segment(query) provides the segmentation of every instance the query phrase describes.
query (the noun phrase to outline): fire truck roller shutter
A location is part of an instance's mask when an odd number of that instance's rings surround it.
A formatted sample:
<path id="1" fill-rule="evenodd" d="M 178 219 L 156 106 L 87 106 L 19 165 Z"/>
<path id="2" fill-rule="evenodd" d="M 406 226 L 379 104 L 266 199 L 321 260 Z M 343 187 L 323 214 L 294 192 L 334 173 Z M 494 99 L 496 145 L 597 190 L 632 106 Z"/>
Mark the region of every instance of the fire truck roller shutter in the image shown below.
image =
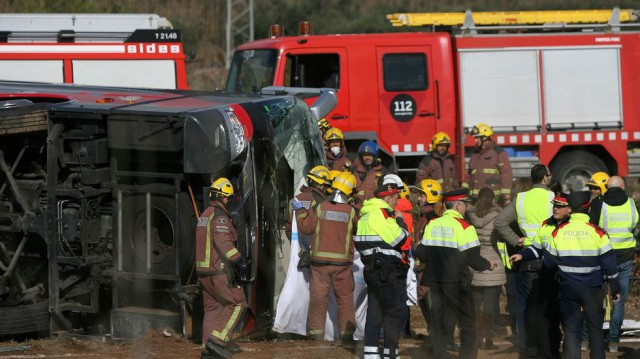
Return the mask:
<path id="1" fill-rule="evenodd" d="M 175 203 L 172 186 L 161 184 L 157 184 L 151 195 L 151 274 L 175 274 L 175 268 L 176 239 L 173 231 L 177 226 L 179 238 L 180 273 L 184 279 L 189 275 L 193 262 L 195 250 L 194 245 L 196 219 L 192 203 L 186 193 L 180 193 L 178 197 L 178 211 L 180 218 L 176 222 L 175 211 Z M 142 191 L 123 196 L 123 266 L 125 271 L 146 273 L 146 194 Z"/>
<path id="2" fill-rule="evenodd" d="M 568 193 L 574 191 L 586 190 L 586 184 L 592 174 L 599 171 L 610 172 L 601 156 L 597 156 L 593 153 L 582 150 L 572 150 L 559 154 L 551 163 L 550 167 L 553 178 L 557 180 L 562 184 L 563 192 Z"/>

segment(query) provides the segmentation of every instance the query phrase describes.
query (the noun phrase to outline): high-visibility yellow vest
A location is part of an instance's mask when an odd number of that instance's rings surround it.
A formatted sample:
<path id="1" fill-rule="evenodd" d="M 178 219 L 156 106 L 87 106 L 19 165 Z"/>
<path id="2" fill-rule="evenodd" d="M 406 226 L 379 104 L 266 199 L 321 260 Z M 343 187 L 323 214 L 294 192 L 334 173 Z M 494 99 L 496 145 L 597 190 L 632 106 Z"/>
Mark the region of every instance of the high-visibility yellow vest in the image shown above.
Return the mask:
<path id="1" fill-rule="evenodd" d="M 550 239 L 551 239 L 553 232 L 557 227 L 555 224 L 546 224 L 546 220 L 541 226 L 537 233 L 532 242 L 532 246 L 537 249 L 541 250 L 547 247 Z"/>
<path id="2" fill-rule="evenodd" d="M 353 237 L 355 246 L 360 253 L 362 257 L 368 256 L 377 253 L 391 257 L 395 257 L 400 260 L 402 259 L 402 252 L 394 248 L 408 237 L 408 232 L 400 227 L 394 218 L 385 214 L 385 210 L 392 210 L 387 203 L 377 198 L 372 198 L 365 201 L 361 210 L 362 216 L 358 222 L 356 235 Z"/>
<path id="3" fill-rule="evenodd" d="M 543 221 L 553 215 L 553 206 L 551 202 L 554 197 L 554 193 L 547 189 L 535 187 L 528 191 L 516 194 L 515 205 L 518 225 L 522 232 L 526 237 L 523 245 L 526 247 L 531 245 Z"/>
<path id="4" fill-rule="evenodd" d="M 599 222 L 599 226 L 605 229 L 609 235 L 613 249 L 622 249 L 635 248 L 636 244 L 636 240 L 633 236 L 633 230 L 636 226 L 638 222 L 638 212 L 633 200 L 630 197 L 625 204 L 618 206 L 610 206 L 603 202 Z"/>
<path id="5" fill-rule="evenodd" d="M 507 244 L 504 242 L 497 242 L 497 246 L 502 262 L 506 269 L 510 269 L 512 268 L 511 264 L 509 260 L 509 255 L 507 249 Z"/>
<path id="6" fill-rule="evenodd" d="M 463 216 L 455 210 L 449 209 L 444 212 L 442 216 L 431 221 L 425 229 L 421 244 L 427 246 L 447 247 L 457 249 L 461 252 L 480 245 L 475 228 L 463 220 Z"/>

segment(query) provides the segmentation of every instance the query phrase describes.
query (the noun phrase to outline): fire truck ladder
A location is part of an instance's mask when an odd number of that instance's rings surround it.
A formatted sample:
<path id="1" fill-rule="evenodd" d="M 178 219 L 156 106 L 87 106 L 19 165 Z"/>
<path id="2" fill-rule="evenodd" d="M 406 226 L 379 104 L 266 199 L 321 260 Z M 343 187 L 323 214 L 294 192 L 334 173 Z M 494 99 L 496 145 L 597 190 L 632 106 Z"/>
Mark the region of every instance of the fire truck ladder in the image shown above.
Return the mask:
<path id="1" fill-rule="evenodd" d="M 172 25 L 167 19 L 156 14 L 22 14 L 14 13 L 12 14 L 0 14 L 0 42 L 124 42 L 137 30 L 149 30 L 172 29 Z"/>
<path id="2" fill-rule="evenodd" d="M 609 31 L 619 31 L 622 26 L 640 26 L 638 23 L 631 23 L 638 19 L 639 12 L 631 9 L 620 9 L 616 7 L 611 10 L 571 10 L 549 11 L 524 11 L 502 12 L 479 12 L 473 13 L 470 9 L 463 13 L 459 12 L 441 13 L 398 13 L 388 14 L 387 18 L 394 27 L 409 26 L 428 26 L 437 27 L 446 26 L 458 28 L 465 34 L 476 34 L 478 30 L 534 29 L 555 30 L 597 28 Z"/>

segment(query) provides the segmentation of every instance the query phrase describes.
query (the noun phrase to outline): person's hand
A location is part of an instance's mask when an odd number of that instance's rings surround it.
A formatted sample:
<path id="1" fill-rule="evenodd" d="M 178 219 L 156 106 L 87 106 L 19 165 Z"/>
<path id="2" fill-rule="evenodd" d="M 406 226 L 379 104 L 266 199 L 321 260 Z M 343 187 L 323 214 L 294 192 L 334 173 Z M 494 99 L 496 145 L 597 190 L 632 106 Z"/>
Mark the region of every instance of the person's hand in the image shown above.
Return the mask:
<path id="1" fill-rule="evenodd" d="M 520 254 L 513 254 L 509 259 L 510 263 L 512 263 L 512 264 L 521 260 L 522 260 L 522 255 Z"/>
<path id="2" fill-rule="evenodd" d="M 612 301 L 616 303 L 620 301 L 620 293 L 617 293 L 614 297 L 612 294 Z"/>
<path id="3" fill-rule="evenodd" d="M 519 238 L 517 245 L 517 246 L 522 247 L 526 238 L 524 237 L 520 237 L 522 238 Z"/>
<path id="4" fill-rule="evenodd" d="M 292 202 L 292 209 L 295 211 L 299 210 L 304 208 L 304 204 L 300 201 L 296 199 L 295 198 Z"/>
<path id="5" fill-rule="evenodd" d="M 497 266 L 496 262 L 492 261 L 490 261 L 490 266 L 489 270 L 492 271 L 497 267 Z"/>

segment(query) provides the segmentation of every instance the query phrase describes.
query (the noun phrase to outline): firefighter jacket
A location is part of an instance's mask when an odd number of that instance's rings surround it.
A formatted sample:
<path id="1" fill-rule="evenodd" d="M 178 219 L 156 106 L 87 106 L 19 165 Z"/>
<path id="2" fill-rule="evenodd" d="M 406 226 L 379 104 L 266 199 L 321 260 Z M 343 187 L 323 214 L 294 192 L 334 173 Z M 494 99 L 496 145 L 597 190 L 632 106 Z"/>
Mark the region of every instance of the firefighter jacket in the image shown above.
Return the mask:
<path id="1" fill-rule="evenodd" d="M 559 226 L 553 233 L 548 246 L 543 253 L 545 266 L 552 269 L 557 267 L 560 279 L 577 286 L 600 287 L 603 281 L 603 272 L 609 283 L 614 296 L 619 290 L 617 267 L 615 255 L 608 236 L 601 228 L 589 223 L 589 215 L 580 213 L 572 213 L 569 221 Z"/>
<path id="2" fill-rule="evenodd" d="M 433 204 L 427 204 L 421 208 L 419 217 L 418 217 L 414 228 L 414 232 L 413 237 L 415 240 L 413 244 L 413 249 L 415 250 L 424 234 L 426 227 L 431 220 L 438 217 Z"/>
<path id="3" fill-rule="evenodd" d="M 635 203 L 632 198 L 629 198 L 624 190 L 618 187 L 612 187 L 604 195 L 600 213 L 598 225 L 605 230 L 609 236 L 612 247 L 615 251 L 618 265 L 631 260 L 632 261 L 636 246 L 636 240 L 633 235 L 634 230 L 638 223 L 638 212 Z"/>
<path id="4" fill-rule="evenodd" d="M 400 198 L 397 202 L 395 209 L 396 213 L 400 213 L 402 218 L 406 225 L 409 237 L 405 244 L 402 248 L 403 251 L 408 252 L 410 251 L 413 240 L 414 225 L 413 221 L 412 212 L 413 207 L 411 203 L 408 199 L 404 198 Z"/>
<path id="5" fill-rule="evenodd" d="M 449 192 L 459 188 L 459 181 L 456 170 L 453 155 L 447 152 L 444 157 L 439 156 L 437 152 L 434 151 L 427 154 L 420 164 L 416 174 L 416 185 L 418 185 L 422 180 L 429 179 L 435 180 L 441 184 L 443 192 Z"/>
<path id="6" fill-rule="evenodd" d="M 218 201 L 211 201 L 210 205 L 202 214 L 198 220 L 196 232 L 196 270 L 198 274 L 203 275 L 224 274 L 226 269 L 233 270 L 232 265 L 241 258 L 241 253 L 236 249 L 237 233 L 229 214 L 222 203 Z"/>
<path id="7" fill-rule="evenodd" d="M 433 220 L 427 225 L 424 235 L 416 252 L 421 262 L 426 263 L 424 274 L 426 282 L 458 282 L 471 280 L 468 266 L 480 272 L 491 268 L 490 262 L 480 256 L 480 244 L 474 227 L 464 220 L 461 214 L 453 209 L 449 209 L 440 217 Z"/>
<path id="8" fill-rule="evenodd" d="M 304 209 L 312 209 L 320 203 L 325 200 L 325 194 L 320 190 L 314 187 L 308 186 L 301 186 L 301 192 L 294 198 L 303 203 Z M 310 227 L 301 226 L 301 219 L 305 218 L 308 214 L 307 211 L 300 210 L 296 213 L 298 228 L 298 238 L 301 245 L 305 244 L 305 249 L 307 249 L 311 242 L 311 236 L 315 229 L 314 227 L 308 228 Z M 285 233 L 290 240 L 291 238 L 293 211 L 291 201 L 289 203 L 287 220 L 285 224 Z"/>
<path id="9" fill-rule="evenodd" d="M 345 171 L 349 171 L 352 165 L 351 162 L 347 156 L 347 149 L 343 146 L 340 153 L 336 157 L 330 150 L 326 150 L 327 166 L 329 170 Z"/>
<path id="10" fill-rule="evenodd" d="M 401 263 L 403 257 L 401 249 L 408 239 L 408 232 L 399 226 L 394 216 L 394 210 L 390 208 L 388 204 L 379 198 L 372 198 L 365 201 L 360 212 L 361 216 L 357 225 L 357 232 L 354 238 L 355 246 L 362 258 L 362 262 L 366 265 L 372 262 L 372 256 L 382 261 L 386 264 Z"/>
<path id="11" fill-rule="evenodd" d="M 309 216 L 302 220 L 304 227 L 315 227 L 311 248 L 311 264 L 317 264 L 344 265 L 350 265 L 353 261 L 354 248 L 353 235 L 357 225 L 357 214 L 355 209 L 351 205 L 342 203 L 336 203 L 326 200 L 316 207 L 315 211 L 309 210 Z"/>
<path id="12" fill-rule="evenodd" d="M 552 235 L 558 226 L 568 221 L 569 217 L 558 222 L 553 216 L 543 222 L 532 242 L 531 246 L 520 252 L 522 256 L 522 261 L 528 261 L 542 258 L 543 250 L 548 247 Z"/>
<path id="13" fill-rule="evenodd" d="M 512 170 L 508 155 L 501 147 L 497 146 L 491 142 L 487 144 L 485 149 L 480 151 L 477 150 L 471 155 L 468 172 L 469 176 L 469 187 L 471 196 L 476 197 L 481 189 L 485 187 L 493 189 L 496 196 L 505 195 L 510 195 L 513 178 Z"/>
<path id="14" fill-rule="evenodd" d="M 374 190 L 378 187 L 381 180 L 388 172 L 380 163 L 374 164 L 371 168 L 367 169 L 365 167 L 359 160 L 356 160 L 352 172 L 356 178 L 356 185 L 354 197 L 361 203 L 369 199 L 374 197 Z"/>
<path id="15" fill-rule="evenodd" d="M 549 190 L 546 186 L 539 184 L 535 184 L 531 190 L 517 194 L 515 199 L 510 202 L 498 215 L 495 220 L 494 225 L 497 230 L 504 241 L 512 246 L 517 246 L 521 234 L 516 232 L 513 227 L 514 222 L 525 237 L 524 246 L 530 246 L 542 222 L 553 214 L 553 205 L 550 203 L 554 196 L 553 192 Z"/>

